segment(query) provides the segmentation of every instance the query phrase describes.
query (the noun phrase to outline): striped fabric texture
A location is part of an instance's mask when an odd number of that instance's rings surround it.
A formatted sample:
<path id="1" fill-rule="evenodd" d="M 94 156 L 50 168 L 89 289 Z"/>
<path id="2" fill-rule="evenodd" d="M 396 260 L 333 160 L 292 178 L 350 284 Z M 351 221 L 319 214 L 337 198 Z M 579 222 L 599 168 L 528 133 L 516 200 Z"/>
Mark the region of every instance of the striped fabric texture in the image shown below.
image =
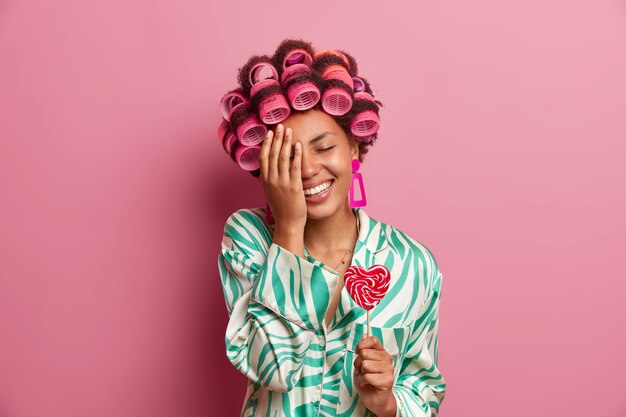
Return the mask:
<path id="1" fill-rule="evenodd" d="M 335 315 L 327 327 L 324 318 L 339 279 L 338 272 L 312 257 L 305 249 L 305 259 L 272 242 L 273 226 L 265 222 L 265 208 L 244 208 L 232 213 L 225 224 L 218 264 L 229 320 L 225 334 L 226 353 L 230 362 L 249 379 L 240 416 L 346 417 L 353 416 L 375 416 L 361 401 L 352 379 L 356 346 L 367 329 L 366 310 L 356 305 L 344 287 Z M 395 372 L 394 394 L 398 404 L 397 416 L 436 416 L 445 395 L 446 385 L 438 366 L 438 324 L 442 277 L 431 250 L 394 227 L 369 217 L 362 208 L 352 208 L 359 223 L 359 233 L 351 264 L 368 268 L 375 264 L 384 264 L 391 273 L 390 288 L 380 304 L 370 311 L 371 331 L 382 343 L 386 351 L 393 357 Z"/>

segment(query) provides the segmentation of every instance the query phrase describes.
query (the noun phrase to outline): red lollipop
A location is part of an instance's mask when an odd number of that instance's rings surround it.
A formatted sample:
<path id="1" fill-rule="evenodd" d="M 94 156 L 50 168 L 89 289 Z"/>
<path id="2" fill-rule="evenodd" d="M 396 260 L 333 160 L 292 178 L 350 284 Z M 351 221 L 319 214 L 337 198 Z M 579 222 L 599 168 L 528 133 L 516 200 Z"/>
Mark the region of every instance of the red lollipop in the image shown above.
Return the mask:
<path id="1" fill-rule="evenodd" d="M 370 328 L 369 311 L 376 306 L 385 295 L 389 287 L 390 279 L 390 272 L 383 264 L 376 264 L 367 269 L 363 267 L 354 265 L 349 267 L 344 274 L 345 285 L 352 299 L 361 307 L 367 310 L 367 317 L 368 327 L 367 334 L 370 335 Z"/>

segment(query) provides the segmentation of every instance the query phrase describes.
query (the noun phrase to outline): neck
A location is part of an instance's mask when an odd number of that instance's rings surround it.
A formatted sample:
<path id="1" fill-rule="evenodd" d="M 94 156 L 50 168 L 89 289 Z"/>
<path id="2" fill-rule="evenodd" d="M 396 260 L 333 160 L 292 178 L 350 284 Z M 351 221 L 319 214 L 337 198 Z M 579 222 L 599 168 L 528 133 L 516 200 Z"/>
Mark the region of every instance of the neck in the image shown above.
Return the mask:
<path id="1" fill-rule="evenodd" d="M 345 208 L 341 209 L 331 216 L 321 219 L 307 219 L 304 231 L 304 242 L 308 249 L 322 249 L 315 252 L 323 252 L 352 248 L 355 244 L 358 238 L 357 231 L 357 220 L 348 204 Z"/>

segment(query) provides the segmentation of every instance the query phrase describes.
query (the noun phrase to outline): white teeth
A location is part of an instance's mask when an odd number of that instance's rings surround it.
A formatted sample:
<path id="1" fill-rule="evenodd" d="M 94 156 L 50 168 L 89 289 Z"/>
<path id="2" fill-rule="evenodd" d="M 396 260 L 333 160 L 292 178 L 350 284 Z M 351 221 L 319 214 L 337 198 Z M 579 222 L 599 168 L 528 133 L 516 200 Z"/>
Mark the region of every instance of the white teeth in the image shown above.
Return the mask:
<path id="1" fill-rule="evenodd" d="M 308 189 L 304 189 L 304 194 L 309 196 L 317 194 L 325 190 L 331 186 L 332 181 L 330 181 L 315 187 Z"/>

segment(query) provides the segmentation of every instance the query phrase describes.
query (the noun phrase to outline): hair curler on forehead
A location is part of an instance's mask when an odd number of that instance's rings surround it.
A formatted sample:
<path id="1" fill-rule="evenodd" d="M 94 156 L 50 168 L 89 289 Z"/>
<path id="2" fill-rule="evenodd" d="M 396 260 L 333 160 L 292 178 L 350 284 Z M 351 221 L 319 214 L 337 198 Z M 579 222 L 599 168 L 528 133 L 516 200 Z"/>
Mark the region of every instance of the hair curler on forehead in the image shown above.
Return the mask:
<path id="1" fill-rule="evenodd" d="M 252 99 L 256 101 L 259 115 L 262 121 L 267 124 L 276 124 L 285 120 L 290 115 L 291 110 L 278 81 L 271 79 L 267 79 L 252 85 L 251 94 Z"/>
<path id="2" fill-rule="evenodd" d="M 368 150 L 376 141 L 380 127 L 379 111 L 383 104 L 374 98 L 374 93 L 366 79 L 358 74 L 357 60 L 344 50 L 328 49 L 316 51 L 310 43 L 300 39 L 284 39 L 272 55 L 254 55 L 238 70 L 237 79 L 239 86 L 226 93 L 220 101 L 221 120 L 218 129 L 218 138 L 227 154 L 244 170 L 256 177 L 260 175 L 258 155 L 267 130 L 288 118 L 294 111 L 321 110 L 332 116 L 349 138 L 358 141 L 360 163 Z"/>
<path id="3" fill-rule="evenodd" d="M 348 72 L 344 67 L 337 65 L 331 65 L 324 70 L 323 77 L 326 80 L 337 80 L 331 83 L 328 83 L 329 87 L 324 93 L 323 99 L 323 106 L 325 111 L 332 115 L 341 116 L 348 112 L 352 106 L 353 102 L 353 82 L 352 78 Z"/>
<path id="4" fill-rule="evenodd" d="M 287 90 L 287 96 L 292 107 L 296 110 L 302 111 L 312 108 L 320 99 L 320 88 L 316 83 L 309 66 L 301 63 L 297 63 L 285 69 L 282 75 L 282 84 Z"/>

